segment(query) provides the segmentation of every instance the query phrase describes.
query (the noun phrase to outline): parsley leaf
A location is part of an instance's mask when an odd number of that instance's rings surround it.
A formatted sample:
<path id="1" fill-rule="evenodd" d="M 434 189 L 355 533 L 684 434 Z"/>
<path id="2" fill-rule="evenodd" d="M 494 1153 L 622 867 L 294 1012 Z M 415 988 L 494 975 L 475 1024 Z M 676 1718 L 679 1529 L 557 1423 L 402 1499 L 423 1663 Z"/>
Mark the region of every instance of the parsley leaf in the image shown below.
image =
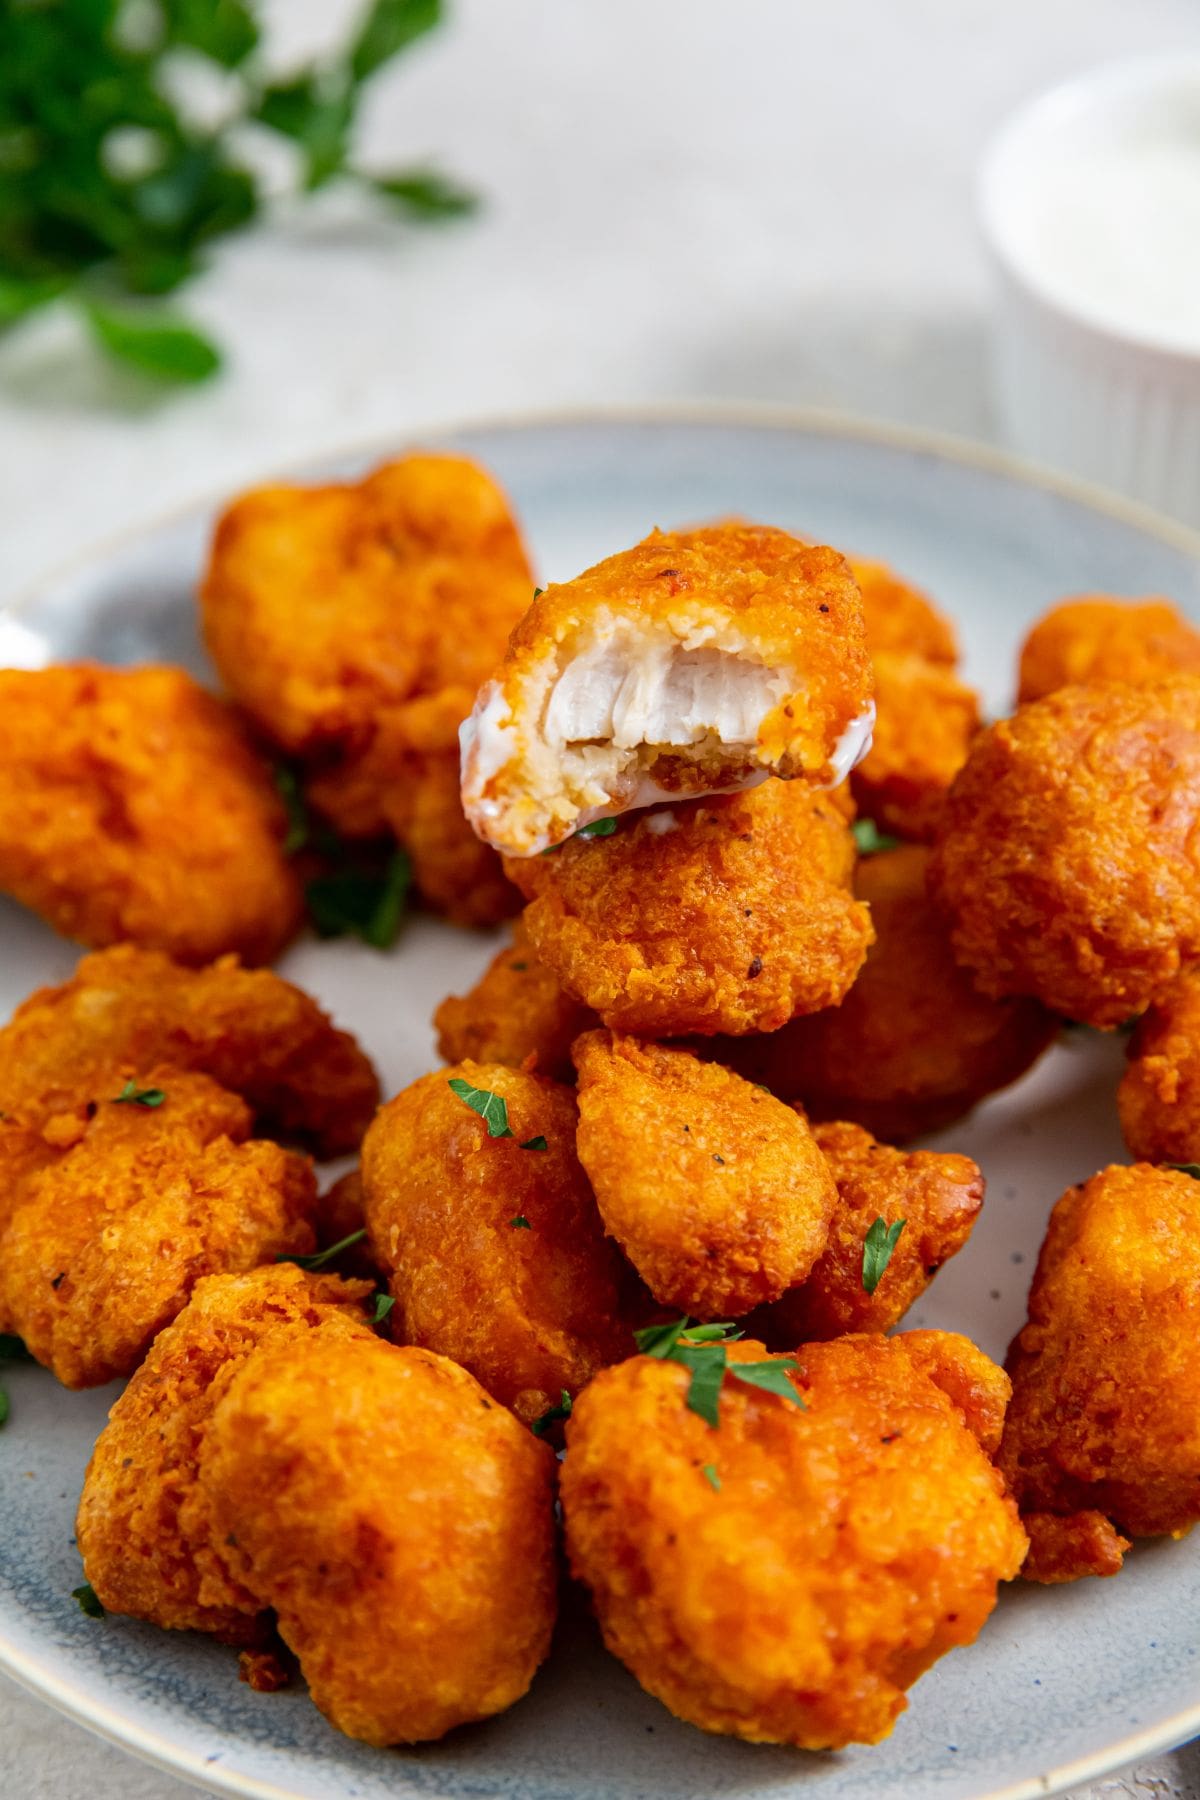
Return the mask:
<path id="1" fill-rule="evenodd" d="M 1194 1179 L 1200 1180 L 1200 1164 L 1192 1163 L 1169 1163 L 1162 1166 L 1168 1169 L 1186 1174 Z"/>
<path id="2" fill-rule="evenodd" d="M 713 1428 L 719 1427 L 718 1399 L 726 1376 L 793 1402 L 803 1410 L 804 1402 L 787 1378 L 798 1366 L 794 1358 L 772 1358 L 756 1363 L 729 1363 L 727 1345 L 740 1339 L 744 1334 L 731 1323 L 690 1324 L 686 1316 L 670 1323 L 648 1327 L 633 1333 L 640 1353 L 657 1359 L 676 1361 L 689 1370 L 691 1377 L 685 1404 Z"/>
<path id="3" fill-rule="evenodd" d="M 862 1286 L 869 1295 L 873 1295 L 886 1270 L 907 1221 L 903 1219 L 897 1221 L 889 1227 L 883 1217 L 877 1217 L 868 1229 L 864 1240 L 862 1262 Z"/>
<path id="4" fill-rule="evenodd" d="M 377 1326 L 381 1324 L 388 1318 L 395 1304 L 394 1296 L 383 1292 L 377 1292 L 374 1297 L 375 1305 L 371 1319 L 371 1323 Z"/>
<path id="5" fill-rule="evenodd" d="M 531 1230 L 532 1228 L 528 1219 L 523 1215 L 518 1214 L 509 1221 L 510 1228 L 517 1229 Z"/>
<path id="6" fill-rule="evenodd" d="M 462 217 L 476 210 L 479 202 L 476 195 L 433 170 L 412 170 L 384 176 L 370 176 L 370 185 L 383 196 L 397 203 L 410 215 L 427 220 Z"/>
<path id="7" fill-rule="evenodd" d="M 367 865 L 342 867 L 316 877 L 306 884 L 306 900 L 315 931 L 322 939 L 354 935 L 373 948 L 388 949 L 395 941 L 401 924 L 411 878 L 411 865 L 406 854 L 398 848 L 389 856 L 381 871 Z"/>
<path id="8" fill-rule="evenodd" d="M 134 1079 L 129 1078 L 120 1093 L 112 1098 L 112 1104 L 130 1104 L 149 1109 L 161 1107 L 167 1097 L 165 1091 L 158 1088 L 139 1089 Z"/>
<path id="9" fill-rule="evenodd" d="M 541 1134 L 521 1143 L 519 1147 L 524 1150 L 536 1152 L 544 1152 L 548 1150 L 548 1143 L 546 1138 Z"/>
<path id="10" fill-rule="evenodd" d="M 533 1422 L 530 1428 L 533 1434 L 538 1437 L 544 1437 L 556 1422 L 568 1420 L 572 1413 L 572 1397 L 565 1388 L 561 1393 L 560 1404 L 549 1409 Z"/>
<path id="11" fill-rule="evenodd" d="M 506 1100 L 499 1094 L 473 1086 L 463 1078 L 452 1078 L 447 1082 L 452 1092 L 485 1121 L 489 1138 L 511 1138 L 513 1134 L 509 1125 Z"/>
<path id="12" fill-rule="evenodd" d="M 33 1361 L 32 1357 L 21 1338 L 13 1334 L 0 1333 L 0 1361 Z"/>
<path id="13" fill-rule="evenodd" d="M 597 820 L 580 828 L 574 835 L 579 838 L 587 839 L 604 838 L 616 833 L 618 822 L 616 818 L 611 817 Z"/>
<path id="14" fill-rule="evenodd" d="M 108 355 L 156 379 L 182 383 L 202 382 L 212 376 L 221 366 L 221 354 L 208 338 L 178 318 L 153 312 L 127 310 L 88 301 L 83 313 L 96 341 Z"/>
<path id="15" fill-rule="evenodd" d="M 358 1229 L 332 1245 L 312 1253 L 302 1254 L 279 1253 L 275 1258 L 276 1263 L 291 1263 L 310 1271 L 321 1271 L 341 1252 L 363 1241 L 367 1235 L 365 1227 Z"/>
<path id="16" fill-rule="evenodd" d="M 881 833 L 873 820 L 865 818 L 855 820 L 851 828 L 859 857 L 864 857 L 880 852 L 899 847 L 900 840 L 894 836 Z"/>
<path id="17" fill-rule="evenodd" d="M 719 1492 L 722 1488 L 720 1479 L 714 1464 L 703 1464 L 702 1473 L 715 1492 Z"/>
<path id="18" fill-rule="evenodd" d="M 731 1378 L 791 1401 L 803 1408 L 804 1403 L 789 1378 L 789 1374 L 797 1372 L 799 1365 L 794 1357 L 785 1357 L 756 1362 L 730 1364 L 728 1371 Z"/>
<path id="19" fill-rule="evenodd" d="M 284 854 L 290 857 L 307 846 L 310 840 L 310 822 L 299 774 L 288 764 L 277 764 L 273 771 L 273 779 L 286 813 L 288 830 L 283 845 Z"/>
<path id="20" fill-rule="evenodd" d="M 72 1596 L 76 1601 L 81 1611 L 90 1618 L 103 1619 L 106 1615 L 106 1611 L 90 1583 L 85 1583 L 72 1590 Z"/>

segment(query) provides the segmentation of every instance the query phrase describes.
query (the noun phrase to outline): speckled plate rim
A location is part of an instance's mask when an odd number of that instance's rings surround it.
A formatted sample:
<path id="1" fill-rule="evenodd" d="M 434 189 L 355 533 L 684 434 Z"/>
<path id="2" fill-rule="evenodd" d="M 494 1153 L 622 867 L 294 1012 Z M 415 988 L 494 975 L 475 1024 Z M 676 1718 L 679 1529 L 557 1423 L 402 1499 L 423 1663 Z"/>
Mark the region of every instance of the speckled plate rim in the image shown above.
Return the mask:
<path id="1" fill-rule="evenodd" d="M 756 404 L 679 402 L 653 406 L 597 406 L 460 420 L 345 441 L 328 450 L 272 466 L 259 479 L 303 479 L 335 465 L 365 463 L 412 443 L 432 444 L 477 433 L 503 431 L 530 433 L 561 427 L 688 426 L 775 430 L 884 447 L 971 468 L 1066 500 L 1156 538 L 1200 563 L 1200 533 L 1119 496 L 969 439 L 869 420 L 834 411 Z M 298 1800 L 296 1791 L 247 1774 L 222 1771 L 75 1687 L 56 1670 L 17 1648 L 0 1630 L 0 1670 L 38 1698 L 103 1739 L 152 1766 L 208 1792 L 241 1800 Z M 991 1792 L 981 1800 L 1042 1800 L 1182 1743 L 1200 1733 L 1200 1694 L 1194 1703 L 1170 1718 L 1116 1740 L 1104 1748 Z M 0 616 L 19 616 L 65 582 L 77 579 L 144 539 L 225 501 L 228 485 L 209 488 L 155 516 L 100 539 L 20 587 L 11 599 L 0 603 Z"/>

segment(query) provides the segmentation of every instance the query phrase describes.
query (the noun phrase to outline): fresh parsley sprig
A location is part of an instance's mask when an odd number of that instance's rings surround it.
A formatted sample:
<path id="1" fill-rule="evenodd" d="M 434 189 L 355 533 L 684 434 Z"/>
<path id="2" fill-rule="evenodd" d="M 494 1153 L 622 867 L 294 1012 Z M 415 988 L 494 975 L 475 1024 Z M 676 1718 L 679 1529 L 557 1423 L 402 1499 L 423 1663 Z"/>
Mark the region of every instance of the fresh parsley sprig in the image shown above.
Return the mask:
<path id="1" fill-rule="evenodd" d="M 533 1422 L 530 1428 L 535 1437 L 545 1437 L 556 1423 L 565 1421 L 571 1417 L 573 1404 L 571 1394 L 565 1389 L 561 1391 L 560 1403 L 546 1411 Z"/>
<path id="2" fill-rule="evenodd" d="M 331 1245 L 312 1253 L 280 1253 L 274 1258 L 277 1263 L 291 1263 L 310 1272 L 319 1272 L 344 1251 L 362 1242 L 367 1236 L 366 1227 L 358 1229 Z"/>
<path id="3" fill-rule="evenodd" d="M 669 1323 L 648 1327 L 633 1333 L 640 1353 L 654 1358 L 677 1362 L 689 1370 L 691 1375 L 685 1404 L 714 1429 L 719 1427 L 719 1397 L 726 1377 L 787 1400 L 803 1410 L 806 1405 L 788 1377 L 799 1369 L 796 1359 L 788 1357 L 749 1362 L 728 1361 L 727 1346 L 745 1335 L 730 1323 L 691 1324 L 686 1316 Z"/>
<path id="4" fill-rule="evenodd" d="M 81 1611 L 91 1619 L 102 1619 L 106 1617 L 106 1610 L 100 1600 L 91 1584 L 86 1582 L 72 1590 L 72 1596 L 76 1601 Z"/>
<path id="5" fill-rule="evenodd" d="M 484 1121 L 490 1139 L 512 1138 L 514 1134 L 509 1123 L 507 1103 L 504 1097 L 496 1092 L 476 1087 L 460 1076 L 448 1080 L 450 1090 Z M 548 1150 L 548 1140 L 541 1134 L 520 1142 L 519 1149 L 532 1152 L 544 1152 Z"/>
<path id="6" fill-rule="evenodd" d="M 864 857 L 899 847 L 900 841 L 897 837 L 880 832 L 874 821 L 868 818 L 862 818 L 854 821 L 851 828 L 859 857 Z"/>
<path id="7" fill-rule="evenodd" d="M 907 1222 L 904 1218 L 894 1222 L 890 1227 L 882 1217 L 877 1217 L 868 1229 L 864 1240 L 862 1260 L 862 1286 L 868 1295 L 873 1295 L 888 1266 L 901 1234 Z"/>
<path id="8" fill-rule="evenodd" d="M 112 1098 L 112 1104 L 128 1104 L 147 1109 L 155 1109 L 161 1107 L 166 1099 L 166 1092 L 159 1088 L 138 1088 L 135 1079 L 129 1078 L 120 1092 Z"/>

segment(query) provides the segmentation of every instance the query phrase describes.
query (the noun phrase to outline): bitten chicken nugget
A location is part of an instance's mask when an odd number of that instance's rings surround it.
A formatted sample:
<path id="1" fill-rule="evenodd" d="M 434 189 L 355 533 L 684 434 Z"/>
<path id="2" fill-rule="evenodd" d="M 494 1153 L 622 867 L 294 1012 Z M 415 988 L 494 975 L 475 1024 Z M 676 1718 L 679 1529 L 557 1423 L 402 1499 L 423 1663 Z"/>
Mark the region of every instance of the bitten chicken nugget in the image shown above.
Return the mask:
<path id="1" fill-rule="evenodd" d="M 529 605 L 534 579 L 504 494 L 481 468 L 461 457 L 420 454 L 385 464 L 357 482 L 311 487 L 275 486 L 246 493 L 232 503 L 218 523 L 201 597 L 206 642 L 229 689 L 271 739 L 294 753 L 333 747 L 349 753 L 370 743 L 379 708 L 454 684 L 474 690 L 493 669 L 508 634 Z"/>
<path id="2" fill-rule="evenodd" d="M 596 1031 L 580 1037 L 573 1052 L 579 1076 L 578 1156 L 592 1185 L 603 1221 L 658 1301 L 703 1319 L 736 1316 L 776 1297 L 807 1276 L 825 1247 L 837 1195 L 832 1175 L 805 1121 L 768 1093 L 716 1064 L 699 1062 L 690 1052 Z"/>
<path id="3" fill-rule="evenodd" d="M 869 649 L 873 657 L 883 654 L 916 655 L 931 663 L 954 669 L 958 661 L 958 648 L 953 624 L 920 590 L 913 587 L 882 562 L 850 556 L 848 562 L 861 594 Z"/>
<path id="4" fill-rule="evenodd" d="M 159 1066 L 95 1106 L 77 1141 L 13 1189 L 0 1164 L 0 1318 L 67 1387 L 89 1387 L 133 1372 L 155 1335 L 180 1312 L 199 1277 L 218 1272 L 240 1273 L 280 1254 L 311 1251 L 316 1242 L 309 1222 L 317 1196 L 309 1160 L 269 1142 L 248 1142 L 252 1117 L 246 1104 L 205 1076 Z"/>
<path id="5" fill-rule="evenodd" d="M 184 962 L 201 963 L 230 950 L 255 963 L 271 961 L 300 925 L 303 901 L 296 877 L 283 852 L 285 816 L 271 779 L 234 714 L 178 668 L 113 669 L 80 663 L 32 671 L 0 670 L 0 717 L 4 722 L 4 780 L 0 790 L 0 889 L 38 913 L 61 934 L 98 947 L 123 940 L 169 952 Z"/>
<path id="6" fill-rule="evenodd" d="M 378 1082 L 369 1061 L 349 1034 L 339 1031 L 309 996 L 271 972 L 243 970 L 232 957 L 200 970 L 183 969 L 161 954 L 120 946 L 82 959 L 68 983 L 35 991 L 0 1032 L 0 1109 L 38 1129 L 59 1113 L 85 1114 L 88 1103 L 120 1088 L 124 1078 L 159 1061 L 205 1073 L 249 1102 L 261 1129 L 310 1142 L 320 1155 L 335 1156 L 356 1148 L 378 1102 Z"/>
<path id="7" fill-rule="evenodd" d="M 1200 674 L 1200 635 L 1165 599 L 1128 600 L 1093 594 L 1060 603 L 1040 619 L 1028 634 L 1020 653 L 1018 699 L 1022 703 L 1038 699 L 1065 686 L 1110 681 L 1142 685 L 1179 672 Z"/>
<path id="8" fill-rule="evenodd" d="M 187 1307 L 157 1336 L 140 1368 L 115 1403 L 89 1462 L 75 1526 L 87 1578 L 108 1612 L 129 1615 L 164 1627 L 203 1630 L 235 1643 L 253 1643 L 263 1634 L 262 1604 L 231 1574 L 206 1492 L 197 1487 L 198 1456 L 215 1405 L 244 1361 L 262 1346 L 315 1332 L 340 1337 L 371 1337 L 360 1303 L 371 1288 L 326 1274 L 310 1275 L 288 1263 L 260 1267 L 244 1275 L 214 1275 L 198 1281 Z"/>
<path id="9" fill-rule="evenodd" d="M 726 1377 L 716 1431 L 685 1404 L 691 1378 L 684 1366 L 643 1356 L 602 1373 L 578 1400 L 569 1424 L 561 1488 L 568 1549 L 574 1571 L 591 1589 L 606 1644 L 674 1714 L 711 1731 L 817 1750 L 880 1740 L 905 1706 L 904 1690 L 945 1651 L 974 1640 L 995 1603 L 997 1584 L 1017 1573 L 1027 1543 L 1000 1478 L 948 1394 L 906 1350 L 904 1337 L 852 1336 L 800 1350 L 797 1384 L 807 1410 Z M 748 1342 L 727 1347 L 731 1363 L 760 1361 L 761 1346 Z"/>
<path id="10" fill-rule="evenodd" d="M 479 836 L 512 856 L 534 856 L 586 825 L 653 801 L 732 791 L 774 774 L 835 786 L 870 745 L 872 691 L 859 592 L 841 555 L 768 527 L 732 521 L 684 532 L 654 532 L 642 543 L 539 595 L 514 633 L 500 673 L 482 688 L 463 734 L 463 803 Z"/>
<path id="11" fill-rule="evenodd" d="M 567 995 L 554 975 L 534 954 L 522 920 L 516 921 L 511 942 L 499 951 L 476 985 L 464 996 L 447 996 L 433 1014 L 439 1053 L 449 1063 L 467 1059 L 522 1068 L 531 1062 L 535 1072 L 563 1082 L 575 1078 L 569 1048 L 575 1038 L 598 1022 L 591 1011 Z"/>
<path id="12" fill-rule="evenodd" d="M 999 1461 L 1026 1522 L 1033 1548 L 1026 1573 L 1033 1579 L 1059 1581 L 1117 1572 L 1127 1538 L 1185 1533 L 1200 1517 L 1200 1184 L 1185 1173 L 1139 1165 L 1108 1168 L 1063 1195 L 1054 1208 L 1031 1288 L 1028 1322 L 1014 1342 L 1007 1362 L 1014 1386 Z"/>
<path id="13" fill-rule="evenodd" d="M 1184 969 L 1140 1019 L 1128 1044 L 1129 1065 L 1119 1087 L 1118 1102 L 1125 1143 L 1136 1158 L 1153 1163 L 1200 1163 L 1200 966 Z"/>
<path id="14" fill-rule="evenodd" d="M 885 1141 L 900 1141 L 941 1128 L 1023 1074 L 1055 1037 L 1058 1023 L 1033 1001 L 985 999 L 953 961 L 944 924 L 925 895 L 928 850 L 912 846 L 868 856 L 857 865 L 856 894 L 869 908 L 877 937 L 858 980 L 838 1006 L 795 1021 L 771 1035 L 719 1043 L 713 1052 L 785 1099 L 801 1101 L 812 1118 L 854 1120 Z"/>
<path id="15" fill-rule="evenodd" d="M 908 1154 L 878 1142 L 855 1123 L 835 1122 L 815 1125 L 812 1135 L 836 1183 L 837 1195 L 825 1248 L 806 1278 L 753 1316 L 751 1332 L 775 1349 L 790 1349 L 800 1343 L 837 1337 L 847 1332 L 886 1331 L 896 1324 L 924 1291 L 942 1263 L 964 1246 L 982 1205 L 985 1183 L 979 1167 L 966 1156 L 920 1151 Z M 877 1218 L 888 1227 L 905 1221 L 885 1270 L 872 1293 L 864 1286 L 864 1243 Z"/>
<path id="16" fill-rule="evenodd" d="M 873 934 L 868 911 L 850 892 L 856 850 L 837 795 L 814 793 L 802 783 L 770 781 L 748 792 L 638 815 L 598 842 L 578 837 L 544 858 L 511 861 L 505 866 L 529 902 L 523 920 L 533 950 L 573 997 L 592 1008 L 608 1027 L 650 1037 L 773 1031 L 794 1015 L 838 1004 L 857 976 Z"/>
<path id="17" fill-rule="evenodd" d="M 1113 1027 L 1157 998 L 1185 962 L 1200 955 L 1200 677 L 1178 676 L 1149 686 L 1065 687 L 979 734 L 949 796 L 929 870 L 931 894 L 947 915 L 955 953 L 987 995 L 1032 995 L 1052 1010 L 1092 1026 Z"/>
<path id="18" fill-rule="evenodd" d="M 373 1255 L 390 1276 L 397 1338 L 438 1351 L 470 1370 L 490 1393 L 529 1423 L 559 1403 L 563 1389 L 574 1395 L 603 1366 L 628 1353 L 633 1339 L 621 1304 L 619 1260 L 604 1236 L 592 1193 L 575 1154 L 576 1107 L 571 1089 L 503 1066 L 465 1062 L 421 1078 L 384 1107 L 364 1140 L 362 1170 L 365 1212 Z M 451 1088 L 451 1081 L 465 1084 L 465 1098 Z"/>
<path id="19" fill-rule="evenodd" d="M 439 1738 L 456 1725 L 497 1714 L 523 1696 L 548 1649 L 556 1608 L 552 1454 L 456 1364 L 423 1350 L 312 1333 L 264 1345 L 235 1375 L 215 1407 L 199 1454 L 199 1480 L 233 1577 L 276 1615 L 280 1634 L 298 1657 L 314 1702 L 339 1730 L 377 1746 Z"/>
<path id="20" fill-rule="evenodd" d="M 970 743 L 980 725 L 978 696 L 948 668 L 913 654 L 877 652 L 873 655 L 877 714 L 871 749 L 851 775 L 851 789 L 860 814 L 873 820 L 883 830 L 909 840 L 929 842 L 935 834 L 947 790 L 966 759 Z"/>

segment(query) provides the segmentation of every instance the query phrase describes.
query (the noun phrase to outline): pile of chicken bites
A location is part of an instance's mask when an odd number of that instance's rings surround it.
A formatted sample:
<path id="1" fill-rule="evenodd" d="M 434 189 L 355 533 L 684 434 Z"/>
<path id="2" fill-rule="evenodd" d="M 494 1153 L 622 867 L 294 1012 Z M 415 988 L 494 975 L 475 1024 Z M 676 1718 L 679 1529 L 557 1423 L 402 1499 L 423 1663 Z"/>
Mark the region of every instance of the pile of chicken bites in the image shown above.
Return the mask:
<path id="1" fill-rule="evenodd" d="M 242 1677 L 263 1691 L 300 1675 L 333 1725 L 376 1746 L 429 1740 L 519 1701 L 548 1652 L 565 1571 L 588 1590 L 606 1646 L 677 1716 L 710 1731 L 821 1750 L 886 1737 L 920 1674 L 981 1631 L 1003 1582 L 1117 1575 L 1133 1538 L 1184 1535 L 1200 1512 L 1200 637 L 1165 600 L 1071 599 L 1048 612 L 1022 648 L 1014 715 L 985 726 L 945 616 L 888 568 L 740 518 L 651 535 L 564 584 L 538 589 L 508 502 L 487 473 L 453 456 L 411 455 L 352 483 L 248 493 L 219 522 L 201 589 L 202 628 L 226 697 L 172 668 L 61 667 L 0 673 L 7 759 L 0 809 L 0 886 L 90 949 L 69 981 L 31 996 L 0 1035 L 0 1329 L 72 1389 L 127 1379 L 90 1460 L 77 1517 L 89 1609 L 211 1634 L 240 1650 Z M 1081 1174 L 1051 1212 L 1022 1330 L 1003 1370 L 961 1335 L 893 1328 L 973 1231 L 985 1175 L 967 1155 L 910 1147 L 1027 1072 L 1067 1022 L 1108 1031 L 1135 1020 L 1116 1106 L 1134 1163 Z M 458 925 L 513 924 L 480 981 L 437 1007 L 438 1067 L 386 1101 L 357 1042 L 269 965 L 302 926 L 313 820 L 328 842 L 406 857 L 420 902 Z"/>

